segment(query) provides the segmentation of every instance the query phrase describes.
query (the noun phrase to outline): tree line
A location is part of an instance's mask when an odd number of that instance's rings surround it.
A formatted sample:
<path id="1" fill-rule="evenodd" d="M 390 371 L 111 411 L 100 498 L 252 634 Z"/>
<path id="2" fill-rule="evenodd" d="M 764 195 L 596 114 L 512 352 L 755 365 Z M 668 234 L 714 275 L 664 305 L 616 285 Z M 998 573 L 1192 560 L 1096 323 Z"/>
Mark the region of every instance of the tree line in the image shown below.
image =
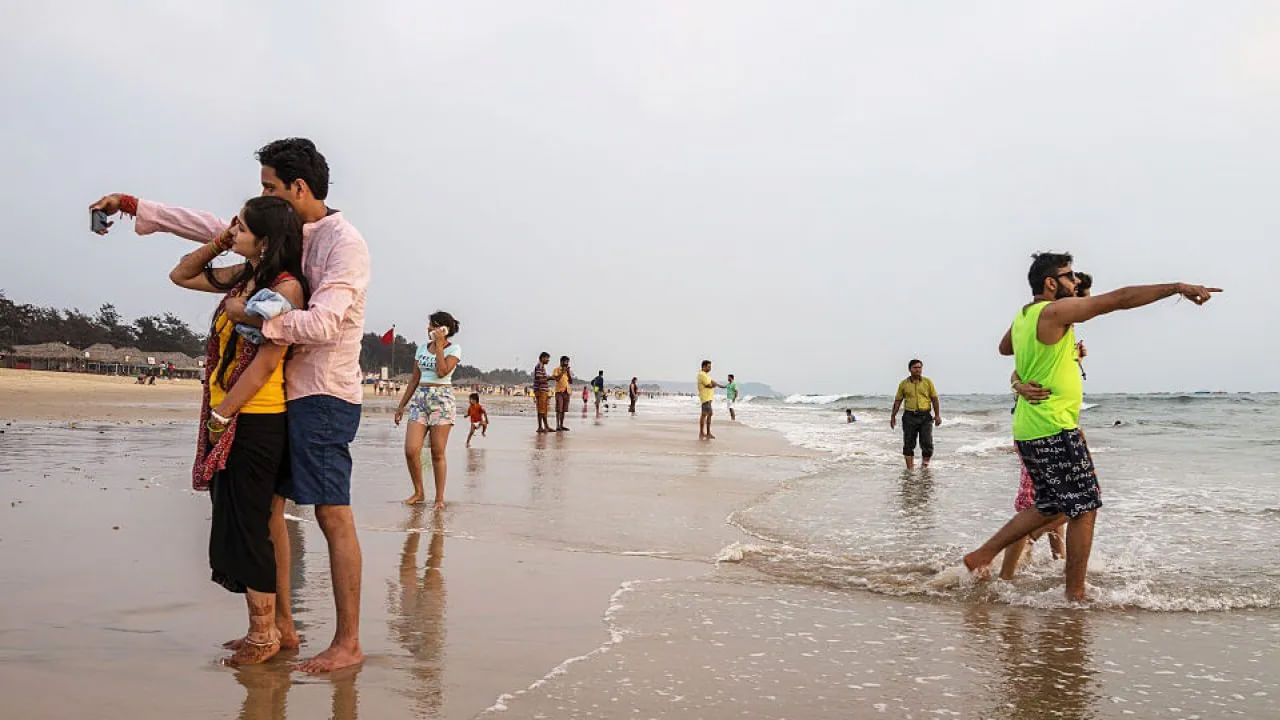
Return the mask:
<path id="1" fill-rule="evenodd" d="M 205 351 L 205 337 L 194 332 L 183 320 L 171 313 L 144 316 L 127 323 L 112 303 L 103 304 L 94 315 L 88 315 L 77 308 L 63 309 L 13 302 L 0 289 L 0 346 L 9 351 L 16 345 L 61 342 L 82 349 L 99 342 L 118 347 L 136 347 L 142 350 L 161 352 L 179 352 L 201 358 Z"/>
<path id="2" fill-rule="evenodd" d="M 391 376 L 411 373 L 414 367 L 414 361 L 419 345 L 399 335 L 395 335 L 393 345 L 383 344 L 382 335 L 375 333 L 365 333 L 362 338 L 360 361 L 361 367 L 367 372 L 377 372 L 383 367 L 387 367 Z M 532 380 L 531 373 L 516 369 L 498 369 L 487 371 L 465 364 L 459 364 L 453 375 L 455 380 L 496 385 L 515 385 L 530 384 Z"/>

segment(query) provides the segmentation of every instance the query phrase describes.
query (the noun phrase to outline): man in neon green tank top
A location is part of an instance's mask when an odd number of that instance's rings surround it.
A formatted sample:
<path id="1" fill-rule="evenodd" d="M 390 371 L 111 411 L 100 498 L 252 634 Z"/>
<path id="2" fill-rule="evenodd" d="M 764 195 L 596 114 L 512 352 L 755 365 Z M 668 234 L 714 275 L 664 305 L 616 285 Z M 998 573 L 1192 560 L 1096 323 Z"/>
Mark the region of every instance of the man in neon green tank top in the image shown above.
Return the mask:
<path id="1" fill-rule="evenodd" d="M 1137 308 L 1179 294 L 1200 306 L 1221 289 L 1180 283 L 1126 287 L 1097 296 L 1076 298 L 1076 279 L 1070 254 L 1035 254 L 1028 276 L 1034 300 L 1020 309 L 998 347 L 1001 355 L 1014 355 L 1018 375 L 1027 383 L 1037 383 L 1049 391 L 1049 396 L 1036 405 L 1020 397 L 1014 413 L 1013 430 L 1016 446 L 1034 486 L 1036 505 L 1020 512 L 977 550 L 963 557 L 968 570 L 984 579 L 989 573 L 987 567 L 1004 548 L 1021 538 L 1057 523 L 1064 515 L 1068 518 L 1066 549 L 1066 595 L 1069 600 L 1085 600 L 1085 579 L 1097 509 L 1102 505 L 1092 460 L 1078 425 L 1084 387 L 1077 367 L 1074 325 L 1117 310 Z"/>

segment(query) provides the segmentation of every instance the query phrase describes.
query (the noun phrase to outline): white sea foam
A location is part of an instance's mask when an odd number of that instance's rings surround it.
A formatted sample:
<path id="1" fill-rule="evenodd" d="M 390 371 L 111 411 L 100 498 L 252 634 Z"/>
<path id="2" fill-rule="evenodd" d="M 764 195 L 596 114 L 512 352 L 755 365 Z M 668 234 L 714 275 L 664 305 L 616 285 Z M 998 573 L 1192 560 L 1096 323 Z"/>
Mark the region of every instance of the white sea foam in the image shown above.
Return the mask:
<path id="1" fill-rule="evenodd" d="M 823 405 L 834 403 L 850 396 L 847 395 L 814 395 L 794 394 L 785 398 L 784 402 L 790 404 Z"/>

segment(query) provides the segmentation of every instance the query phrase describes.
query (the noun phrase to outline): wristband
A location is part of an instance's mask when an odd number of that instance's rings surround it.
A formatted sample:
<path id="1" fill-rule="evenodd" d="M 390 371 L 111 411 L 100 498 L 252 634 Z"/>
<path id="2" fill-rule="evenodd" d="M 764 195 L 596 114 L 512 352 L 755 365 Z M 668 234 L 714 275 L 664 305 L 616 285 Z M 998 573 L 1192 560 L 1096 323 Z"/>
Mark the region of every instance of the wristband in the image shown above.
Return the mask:
<path id="1" fill-rule="evenodd" d="M 136 217 L 138 210 L 138 197 L 126 194 L 120 194 L 120 211 L 126 214 Z"/>
<path id="2" fill-rule="evenodd" d="M 226 426 L 218 426 L 214 424 L 214 420 L 211 418 L 206 424 L 207 430 L 213 433 L 218 434 L 226 431 Z"/>
<path id="3" fill-rule="evenodd" d="M 231 422 L 230 418 L 222 416 L 215 410 L 211 408 L 210 413 L 211 419 L 215 420 L 223 426 L 227 425 Z"/>

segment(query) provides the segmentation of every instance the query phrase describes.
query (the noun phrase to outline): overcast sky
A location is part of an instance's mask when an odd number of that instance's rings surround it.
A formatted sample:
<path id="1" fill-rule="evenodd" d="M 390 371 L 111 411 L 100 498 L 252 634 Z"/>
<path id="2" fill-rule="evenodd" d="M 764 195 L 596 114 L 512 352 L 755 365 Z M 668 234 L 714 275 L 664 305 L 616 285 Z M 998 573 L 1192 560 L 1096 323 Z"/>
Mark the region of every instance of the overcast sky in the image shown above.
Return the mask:
<path id="1" fill-rule="evenodd" d="M 461 319 L 465 361 L 482 367 L 531 366 L 539 350 L 571 354 L 581 374 L 691 381 L 700 360 L 787 392 L 890 392 L 917 355 L 942 392 L 1003 391 L 1011 364 L 994 350 L 1014 311 L 1030 295 L 1024 276 L 1033 250 L 1070 249 L 1103 290 L 1124 284 L 1180 280 L 1225 286 L 1228 292 L 1203 308 L 1173 302 L 1095 320 L 1079 330 L 1091 348 L 1089 390 L 1280 389 L 1277 325 L 1276 173 L 1280 160 L 1280 7 L 1274 3 L 965 3 L 735 2 L 312 2 L 284 11 L 272 3 L 12 3 L 0 28 L 0 201 L 7 227 L 0 285 L 13 300 L 92 309 L 110 300 L 128 317 L 171 310 L 203 330 L 216 299 L 170 286 L 166 273 L 190 243 L 159 235 L 138 238 L 127 220 L 103 240 L 88 233 L 86 205 L 104 192 L 121 191 L 230 216 L 258 187 L 253 150 L 277 136 L 313 138 L 332 166 L 331 205 L 344 210 L 369 243 L 373 266 L 365 330 L 423 338 L 428 313 L 445 308 Z"/>

